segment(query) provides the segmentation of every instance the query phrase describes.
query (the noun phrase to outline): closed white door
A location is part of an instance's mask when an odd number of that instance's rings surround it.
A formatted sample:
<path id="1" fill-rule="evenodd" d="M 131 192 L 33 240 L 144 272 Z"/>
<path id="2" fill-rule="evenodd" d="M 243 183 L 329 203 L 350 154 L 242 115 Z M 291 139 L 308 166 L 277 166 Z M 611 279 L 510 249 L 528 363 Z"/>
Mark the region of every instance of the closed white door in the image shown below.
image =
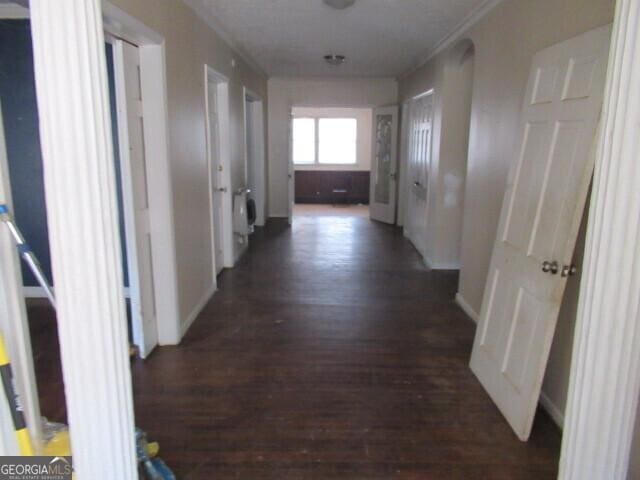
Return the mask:
<path id="1" fill-rule="evenodd" d="M 408 191 L 407 206 L 407 215 L 405 221 L 405 231 L 407 236 L 425 259 L 427 255 L 427 226 L 428 204 L 428 184 L 432 150 L 431 146 L 432 138 L 433 94 L 428 94 L 422 96 L 411 103 L 410 119 L 408 128 L 410 129 L 408 166 L 406 179 Z"/>
<path id="2" fill-rule="evenodd" d="M 122 41 L 118 41 L 114 44 L 118 114 L 118 125 L 120 148 L 125 219 L 125 236 L 126 240 L 132 322 L 133 339 L 142 357 L 146 357 L 157 344 L 158 340 L 156 316 L 156 308 L 152 256 L 153 243 L 150 226 L 148 180 L 148 160 L 145 154 L 145 136 L 140 71 L 140 59 L 138 47 Z"/>
<path id="3" fill-rule="evenodd" d="M 471 368 L 522 441 L 529 437 L 562 298 L 593 168 L 593 145 L 603 97 L 610 29 L 604 26 L 544 50 L 534 56 L 523 108 L 520 146 L 509 177 L 487 281 L 471 359 Z"/>
<path id="4" fill-rule="evenodd" d="M 373 132 L 372 159 L 370 181 L 370 219 L 392 224 L 395 223 L 396 214 L 397 164 L 398 106 L 377 108 L 373 110 Z"/>
<path id="5" fill-rule="evenodd" d="M 223 197 L 224 189 L 222 179 L 223 165 L 222 167 L 219 143 L 220 134 L 219 121 L 219 114 L 218 110 L 219 104 L 217 91 L 218 87 L 216 83 L 208 82 L 208 101 L 207 105 L 208 123 L 209 132 L 208 137 L 209 141 L 208 144 L 210 164 L 212 209 L 212 231 L 213 242 L 214 264 L 216 275 L 220 273 L 224 267 L 223 230 Z"/>

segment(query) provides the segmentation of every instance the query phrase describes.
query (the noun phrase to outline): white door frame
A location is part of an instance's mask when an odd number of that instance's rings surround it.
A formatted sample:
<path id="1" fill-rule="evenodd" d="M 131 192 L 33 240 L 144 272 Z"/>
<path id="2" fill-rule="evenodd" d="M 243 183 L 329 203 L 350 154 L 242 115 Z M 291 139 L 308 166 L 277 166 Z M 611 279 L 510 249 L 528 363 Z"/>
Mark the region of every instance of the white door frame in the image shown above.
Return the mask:
<path id="1" fill-rule="evenodd" d="M 264 103 L 263 98 L 246 87 L 243 87 L 243 113 L 245 138 L 244 147 L 245 169 L 245 184 L 247 188 L 254 187 L 251 196 L 256 204 L 256 220 L 255 224 L 258 226 L 264 226 L 266 222 L 266 202 L 267 192 L 266 171 L 267 167 L 266 163 L 264 135 Z M 248 185 L 248 174 L 251 167 L 250 162 L 257 162 L 259 167 L 254 170 L 257 175 L 256 182 L 260 188 Z M 249 147 L 246 134 L 249 121 L 253 121 L 255 126 L 251 130 L 255 147 L 255 152 L 249 152 Z M 246 101 L 247 97 L 251 98 L 251 101 L 256 104 L 256 118 L 250 120 L 246 107 Z"/>
<path id="2" fill-rule="evenodd" d="M 173 213 L 173 198 L 169 155 L 168 110 L 166 82 L 166 69 L 164 37 L 146 26 L 120 9 L 105 1 L 103 5 L 104 29 L 110 36 L 121 39 L 138 46 L 140 55 L 141 83 L 144 122 L 145 152 L 147 158 L 153 160 L 153 166 L 148 172 L 150 226 L 153 239 L 152 259 L 157 319 L 158 341 L 159 345 L 174 345 L 180 342 L 182 334 L 179 312 L 174 222 Z M 125 209 L 133 207 L 125 202 Z"/>
<path id="3" fill-rule="evenodd" d="M 223 264 L 225 268 L 232 268 L 234 264 L 232 211 L 231 171 L 230 150 L 229 79 L 205 63 L 204 72 L 205 122 L 207 145 L 207 160 L 209 180 L 209 209 L 212 256 L 212 268 L 214 285 L 216 284 L 215 253 L 215 229 L 213 213 L 214 205 L 214 175 L 219 175 L 219 185 L 227 190 L 218 193 L 222 199 L 223 245 Z M 223 171 L 217 173 L 213 167 L 213 154 L 210 150 L 211 141 L 210 137 L 209 104 L 209 85 L 215 85 L 217 94 L 218 136 L 218 153 Z"/>
<path id="4" fill-rule="evenodd" d="M 369 218 L 375 220 L 391 224 L 396 224 L 398 209 L 398 191 L 399 187 L 398 178 L 398 170 L 399 160 L 398 156 L 399 140 L 400 111 L 398 105 L 390 105 L 392 106 L 374 107 L 372 111 L 371 160 L 370 182 L 369 189 Z M 391 132 L 390 170 L 388 179 L 389 185 L 389 200 L 387 205 L 375 202 L 375 189 L 378 175 L 377 140 L 377 119 L 378 115 L 392 115 Z"/>
<path id="5" fill-rule="evenodd" d="M 406 219 L 408 192 L 408 186 L 407 171 L 409 163 L 410 139 L 410 129 L 406 128 L 410 125 L 410 118 L 411 98 L 400 105 L 399 124 L 398 165 L 397 212 L 396 224 L 399 226 L 404 226 Z"/>
<path id="6" fill-rule="evenodd" d="M 52 225 L 54 267 L 62 324 L 76 328 L 62 328 L 62 353 L 67 387 L 75 465 L 81 478 L 135 480 L 131 391 L 123 332 L 112 330 L 124 321 L 119 268 L 117 225 L 114 213 L 115 185 L 103 152 L 109 152 L 105 62 L 92 63 L 85 51 L 91 51 L 92 58 L 101 58 L 103 36 L 97 0 L 32 0 L 35 63 L 46 166 L 45 172 Z M 618 0 L 604 116 L 603 140 L 597 158 L 581 294 L 560 473 L 562 479 L 626 478 L 640 380 L 638 317 L 638 298 L 640 294 L 640 264 L 636 241 L 640 234 L 640 201 L 637 188 L 640 178 L 637 162 L 640 150 L 633 130 L 640 120 L 640 99 L 633 87 L 640 82 L 640 71 L 633 62 L 640 53 L 640 36 L 636 35 L 640 12 L 636 0 Z M 73 226 L 85 231 L 84 241 L 101 239 L 92 252 L 106 259 L 97 268 L 87 269 L 83 256 L 73 249 Z M 81 189 L 91 171 L 84 169 L 68 174 L 57 175 L 54 166 L 81 165 L 88 158 L 102 159 L 102 168 L 92 175 L 105 189 Z M 94 117 L 65 107 L 55 97 L 70 95 L 69 83 L 81 83 L 73 94 L 89 103 L 102 99 Z M 98 140 L 83 148 L 71 141 L 64 150 L 61 140 L 87 130 L 97 133 Z M 89 398 L 86 379 L 102 378 L 107 398 Z M 59 64 L 78 57 L 86 77 L 100 81 L 79 82 L 76 72 Z M 94 208 L 88 225 L 75 224 L 83 218 L 77 213 L 97 202 L 106 202 L 106 208 Z M 76 295 L 83 290 L 95 295 L 92 303 Z M 111 432 L 108 443 L 94 433 L 98 431 Z M 103 301 L 103 311 L 95 310 L 95 300 Z M 47 55 L 57 48 L 57 56 Z"/>
<path id="7" fill-rule="evenodd" d="M 637 127 L 640 123 L 640 97 L 637 86 L 640 82 L 640 69 L 636 60 L 640 54 L 640 36 L 637 31 L 640 20 L 640 6 L 637 0 L 618 0 L 610 53 L 608 77 L 602 116 L 602 129 L 596 161 L 588 223 L 584 268 L 581 282 L 559 476 L 562 480 L 602 479 L 623 480 L 627 477 L 640 385 L 640 251 L 637 246 L 640 235 L 640 170 L 638 163 L 640 144 L 637 140 Z"/>
<path id="8" fill-rule="evenodd" d="M 138 222 L 134 199 L 136 185 L 133 176 L 130 152 L 128 113 L 132 107 L 128 102 L 125 81 L 125 64 L 123 47 L 130 42 L 106 35 L 105 40 L 113 45 L 113 58 L 115 82 L 116 111 L 118 134 L 120 165 L 120 174 L 122 195 L 124 232 L 127 255 L 127 266 L 129 285 L 125 290 L 130 301 L 131 322 L 133 342 L 138 348 L 139 356 L 144 359 L 150 354 L 158 343 L 157 318 L 153 320 L 156 324 L 145 321 L 143 314 L 149 315 L 152 313 L 144 311 L 142 294 L 145 277 L 139 274 L 139 261 L 141 253 L 138 248 L 137 230 L 136 226 Z M 154 131 L 148 120 L 144 117 L 144 152 L 153 147 L 154 139 L 147 139 L 147 134 Z M 149 212 L 155 199 L 149 195 Z M 152 271 L 154 271 L 153 264 L 162 260 L 158 258 L 152 258 Z M 151 233 L 151 243 L 155 244 L 156 235 Z M 158 305 L 154 305 L 154 315 L 158 315 Z M 147 94 L 142 101 L 142 107 L 144 112 L 144 100 L 149 101 Z M 146 175 L 149 180 L 153 174 L 147 170 Z M 142 57 L 140 47 L 136 45 L 140 58 Z M 144 96 L 144 87 L 141 83 L 141 91 Z M 153 278 L 153 289 L 154 291 L 156 278 Z M 152 188 L 147 179 L 147 188 Z M 140 73 L 143 67 L 140 62 Z M 147 157 L 146 161 L 154 160 Z M 150 252 L 153 256 L 153 247 Z"/>

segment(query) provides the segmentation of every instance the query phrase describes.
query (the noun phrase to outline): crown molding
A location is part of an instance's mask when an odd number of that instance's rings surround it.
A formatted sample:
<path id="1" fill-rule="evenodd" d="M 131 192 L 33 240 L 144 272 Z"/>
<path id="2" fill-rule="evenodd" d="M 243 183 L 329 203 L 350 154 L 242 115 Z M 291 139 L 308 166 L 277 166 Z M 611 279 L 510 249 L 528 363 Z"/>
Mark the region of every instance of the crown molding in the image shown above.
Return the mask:
<path id="1" fill-rule="evenodd" d="M 404 79 L 426 64 L 430 60 L 448 47 L 461 37 L 467 30 L 481 19 L 490 11 L 505 0 L 484 0 L 475 8 L 447 34 L 432 47 L 421 60 L 412 67 L 398 77 L 399 80 Z"/>
<path id="2" fill-rule="evenodd" d="M 228 44 L 232 51 L 245 61 L 246 63 L 264 77 L 268 78 L 269 76 L 265 71 L 254 59 L 221 25 L 219 21 L 207 7 L 202 2 L 202 0 L 182 0 L 185 4 L 195 12 L 197 16 L 203 20 L 210 28 Z"/>

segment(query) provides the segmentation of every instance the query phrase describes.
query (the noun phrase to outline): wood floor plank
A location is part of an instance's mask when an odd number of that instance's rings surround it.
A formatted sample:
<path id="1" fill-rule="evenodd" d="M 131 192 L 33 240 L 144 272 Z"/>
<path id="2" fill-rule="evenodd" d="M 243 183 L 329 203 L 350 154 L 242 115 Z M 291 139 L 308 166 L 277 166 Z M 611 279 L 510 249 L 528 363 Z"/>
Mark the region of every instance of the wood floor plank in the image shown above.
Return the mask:
<path id="1" fill-rule="evenodd" d="M 180 347 L 161 347 L 146 361 L 132 364 L 137 424 L 161 443 L 163 459 L 185 480 L 234 479 L 364 479 L 550 479 L 556 477 L 561 434 L 546 414 L 538 414 L 530 441 L 521 444 L 467 367 L 475 326 L 454 303 L 458 273 L 427 271 L 415 250 L 396 228 L 360 217 L 305 216 L 297 219 L 291 229 L 284 220 L 272 220 L 252 236 L 249 250 L 234 269 L 221 273 L 218 291 L 195 322 Z M 59 372 L 51 344 L 51 311 L 44 306 L 31 305 L 30 316 L 37 347 L 45 352 L 36 359 L 45 413 L 64 420 Z"/>

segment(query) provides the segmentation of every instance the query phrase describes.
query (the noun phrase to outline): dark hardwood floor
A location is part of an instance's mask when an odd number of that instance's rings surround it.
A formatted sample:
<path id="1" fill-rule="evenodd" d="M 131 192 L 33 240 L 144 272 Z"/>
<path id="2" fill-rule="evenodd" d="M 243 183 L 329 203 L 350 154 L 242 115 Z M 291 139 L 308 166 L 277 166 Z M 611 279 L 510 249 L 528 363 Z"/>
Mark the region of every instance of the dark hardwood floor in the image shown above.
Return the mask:
<path id="1" fill-rule="evenodd" d="M 360 218 L 299 217 L 290 229 L 284 220 L 274 220 L 251 237 L 251 247 L 234 270 L 225 271 L 219 278 L 219 289 L 191 328 L 180 347 L 160 347 L 146 362 L 133 362 L 136 423 L 161 443 L 161 455 L 181 480 L 337 479 L 360 480 L 405 479 L 555 479 L 560 446 L 560 432 L 544 412 L 538 414 L 529 443 L 520 443 L 467 366 L 475 327 L 453 301 L 458 277 L 455 272 L 426 272 L 419 257 L 399 229 Z M 64 420 L 58 367 L 52 366 L 54 352 L 36 356 L 45 414 Z M 52 351 L 51 327 L 51 312 L 43 306 L 30 307 L 36 348 Z"/>

